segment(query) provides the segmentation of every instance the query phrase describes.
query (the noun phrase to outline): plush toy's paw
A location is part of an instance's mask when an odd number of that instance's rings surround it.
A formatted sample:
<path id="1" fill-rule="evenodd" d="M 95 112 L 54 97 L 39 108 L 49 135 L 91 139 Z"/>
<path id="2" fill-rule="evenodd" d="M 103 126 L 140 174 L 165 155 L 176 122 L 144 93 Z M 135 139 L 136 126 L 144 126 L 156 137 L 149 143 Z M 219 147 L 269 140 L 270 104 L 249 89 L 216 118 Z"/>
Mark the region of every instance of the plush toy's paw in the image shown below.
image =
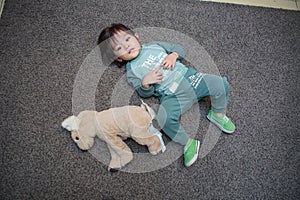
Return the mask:
<path id="1" fill-rule="evenodd" d="M 121 169 L 119 168 L 112 168 L 108 167 L 108 171 L 112 173 L 115 173 L 119 171 Z"/>
<path id="2" fill-rule="evenodd" d="M 150 154 L 155 155 L 156 155 L 160 152 L 161 152 L 162 149 L 158 147 L 159 148 L 155 147 L 155 150 L 151 150 L 151 148 L 149 148 L 149 150 Z M 153 147 L 153 146 L 152 145 L 152 147 Z"/>
<path id="3" fill-rule="evenodd" d="M 108 170 L 113 169 L 119 169 L 123 167 L 133 159 L 133 155 L 131 151 L 119 151 L 120 155 L 116 154 L 111 154 L 112 156 L 111 160 L 108 166 Z"/>
<path id="4" fill-rule="evenodd" d="M 160 152 L 162 151 L 162 145 L 158 137 L 157 136 L 153 136 L 151 139 L 153 143 L 152 144 L 148 146 L 148 151 L 149 149 L 150 154 L 155 155 L 156 155 Z"/>
<path id="5" fill-rule="evenodd" d="M 151 124 L 150 125 L 148 129 L 150 133 L 156 136 L 159 140 L 160 145 L 155 145 L 158 146 L 159 150 L 157 150 L 157 153 L 161 152 L 160 151 L 164 152 L 166 149 L 166 147 L 162 137 L 162 133 Z M 155 152 L 155 147 L 153 149 L 153 147 L 152 148 Z M 154 142 L 155 144 L 155 139 Z"/>
<path id="6" fill-rule="evenodd" d="M 156 152 L 158 151 L 153 151 L 149 153 L 152 155 L 156 155 L 161 151 Z"/>

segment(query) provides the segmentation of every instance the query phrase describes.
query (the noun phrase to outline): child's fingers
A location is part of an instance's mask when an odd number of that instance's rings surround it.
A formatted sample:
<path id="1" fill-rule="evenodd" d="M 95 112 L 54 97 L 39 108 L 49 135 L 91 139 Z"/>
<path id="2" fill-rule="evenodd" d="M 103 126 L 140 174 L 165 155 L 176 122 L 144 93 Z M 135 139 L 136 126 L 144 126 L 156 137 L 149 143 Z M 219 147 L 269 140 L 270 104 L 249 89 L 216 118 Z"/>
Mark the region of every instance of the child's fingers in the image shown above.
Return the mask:
<path id="1" fill-rule="evenodd" d="M 160 83 L 161 81 L 162 83 L 163 77 L 162 75 L 161 75 L 157 77 L 156 82 Z"/>
<path id="2" fill-rule="evenodd" d="M 170 64 L 166 64 L 165 67 L 165 69 L 172 69 L 173 70 L 174 69 L 174 65 Z"/>
<path id="3" fill-rule="evenodd" d="M 167 60 L 166 59 L 163 63 L 163 64 L 165 67 L 169 67 L 171 64 L 171 62 Z"/>
<path id="4" fill-rule="evenodd" d="M 164 67 L 162 65 L 158 67 L 153 70 L 154 73 L 160 72 L 158 71 L 160 70 Z"/>
<path id="5" fill-rule="evenodd" d="M 163 74 L 157 74 L 157 78 L 159 79 L 163 79 Z"/>
<path id="6" fill-rule="evenodd" d="M 164 69 L 172 69 L 173 70 L 174 69 L 175 61 L 177 60 L 174 61 L 167 58 L 160 64 L 162 65 Z"/>
<path id="7" fill-rule="evenodd" d="M 159 73 L 160 74 L 156 74 L 155 78 L 155 82 L 158 83 L 162 82 L 163 78 L 163 74 Z"/>

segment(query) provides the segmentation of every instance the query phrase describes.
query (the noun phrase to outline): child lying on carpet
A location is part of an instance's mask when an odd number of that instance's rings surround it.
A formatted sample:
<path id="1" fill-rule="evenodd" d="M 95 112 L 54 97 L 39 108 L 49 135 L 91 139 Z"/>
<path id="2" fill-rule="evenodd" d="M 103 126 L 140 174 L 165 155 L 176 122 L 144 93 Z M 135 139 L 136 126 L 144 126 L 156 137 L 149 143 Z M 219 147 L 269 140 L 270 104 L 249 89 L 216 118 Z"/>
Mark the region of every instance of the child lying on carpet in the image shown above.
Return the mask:
<path id="1" fill-rule="evenodd" d="M 203 97 L 211 96 L 212 106 L 207 116 L 208 119 L 226 133 L 234 133 L 235 126 L 230 119 L 225 114 L 229 96 L 229 85 L 226 78 L 210 74 L 203 74 L 197 71 L 193 68 L 188 68 L 180 62 L 184 55 L 184 51 L 181 46 L 164 42 L 154 42 L 147 44 L 140 44 L 137 34 L 123 24 L 113 24 L 109 27 L 103 29 L 99 36 L 98 43 L 100 48 L 103 61 L 109 64 L 116 62 L 120 64 L 126 65 L 127 80 L 137 91 L 141 97 L 157 96 L 160 101 L 160 106 L 157 115 L 157 120 L 159 125 L 166 134 L 174 141 L 184 146 L 184 164 L 188 167 L 192 165 L 198 157 L 200 142 L 190 137 L 189 135 L 180 124 L 180 116 L 189 109 L 195 103 Z"/>

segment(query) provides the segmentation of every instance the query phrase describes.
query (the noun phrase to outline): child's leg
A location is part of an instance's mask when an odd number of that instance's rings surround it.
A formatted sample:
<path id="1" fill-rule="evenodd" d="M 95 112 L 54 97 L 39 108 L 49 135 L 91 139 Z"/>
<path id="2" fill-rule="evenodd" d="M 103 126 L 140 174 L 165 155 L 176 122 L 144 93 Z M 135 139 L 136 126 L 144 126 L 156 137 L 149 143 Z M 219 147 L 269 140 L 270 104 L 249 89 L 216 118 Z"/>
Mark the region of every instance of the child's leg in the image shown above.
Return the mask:
<path id="1" fill-rule="evenodd" d="M 227 77 L 222 77 L 210 74 L 205 74 L 197 88 L 195 88 L 195 89 L 198 99 L 200 99 L 206 96 L 211 96 L 211 98 L 212 110 L 216 113 L 222 113 L 224 114 L 228 103 L 229 95 L 230 91 L 229 84 L 226 78 Z"/>
<path id="2" fill-rule="evenodd" d="M 180 118 L 183 112 L 183 106 L 185 105 L 180 105 L 180 104 L 175 96 L 171 96 L 173 97 L 167 97 L 162 101 L 161 102 L 160 107 L 157 113 L 157 120 L 159 125 L 166 134 L 174 141 L 183 145 L 185 145 L 189 139 L 189 135 L 187 134 L 183 128 L 180 123 Z"/>
<path id="3" fill-rule="evenodd" d="M 166 97 L 161 102 L 159 110 L 157 114 L 157 119 L 160 126 L 169 137 L 174 141 L 183 145 L 184 145 L 184 165 L 188 167 L 190 166 L 197 160 L 200 147 L 200 142 L 194 139 L 191 139 L 189 135 L 185 132 L 184 128 L 180 125 L 180 116 L 186 111 L 190 108 L 194 101 L 190 99 L 192 99 L 192 94 L 188 96 L 178 94 Z"/>
<path id="4" fill-rule="evenodd" d="M 229 94 L 229 85 L 227 80 L 224 76 L 224 78 L 218 76 L 207 74 L 205 75 L 204 75 L 199 85 L 196 89 L 197 96 L 199 99 L 205 96 L 211 96 L 211 98 L 212 110 L 210 110 L 207 116 L 208 119 L 216 125 L 223 131 L 227 133 L 233 133 L 235 130 L 235 126 L 232 122 L 231 119 L 226 116 L 225 113 L 228 102 Z"/>

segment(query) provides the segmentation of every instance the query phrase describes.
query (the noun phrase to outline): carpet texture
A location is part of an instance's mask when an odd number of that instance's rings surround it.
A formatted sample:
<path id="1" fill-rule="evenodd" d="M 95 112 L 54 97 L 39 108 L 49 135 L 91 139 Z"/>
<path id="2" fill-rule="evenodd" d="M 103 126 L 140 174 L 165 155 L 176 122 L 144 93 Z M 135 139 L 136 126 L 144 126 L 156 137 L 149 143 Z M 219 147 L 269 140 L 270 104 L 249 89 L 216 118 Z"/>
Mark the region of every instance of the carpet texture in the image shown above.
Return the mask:
<path id="1" fill-rule="evenodd" d="M 195 1 L 154 1 L 150 0 L 138 1 L 129 0 L 123 3 L 119 1 L 95 0 L 87 1 L 71 0 L 42 1 L 17 0 L 6 1 L 0 22 L 1 84 L 0 143 L 1 162 L 0 179 L 0 199 L 154 199 L 300 199 L 300 126 L 299 122 L 300 102 L 300 12 Z M 100 30 L 112 22 L 121 22 L 133 28 L 146 27 L 162 27 L 178 31 L 194 39 L 208 52 L 222 75 L 227 77 L 231 85 L 231 95 L 227 112 L 237 126 L 236 134 L 230 135 L 222 134 L 211 152 L 189 168 L 184 168 L 181 157 L 164 168 L 147 173 L 107 172 L 106 165 L 100 162 L 89 153 L 79 150 L 72 141 L 67 131 L 62 129 L 60 124 L 64 118 L 72 114 L 72 96 L 74 81 L 83 61 L 95 47 Z M 124 73 L 124 69 L 108 68 L 97 85 L 95 97 L 95 106 L 99 111 L 110 107 L 112 90 L 117 81 Z M 209 108 L 205 102 L 200 102 L 199 106 L 203 120 L 196 137 L 202 140 L 201 129 L 208 124 L 205 115 Z M 145 151 L 131 141 L 127 141 L 134 151 Z M 139 104 L 139 97 L 134 93 L 130 103 Z M 153 103 L 158 100 L 150 99 Z"/>

